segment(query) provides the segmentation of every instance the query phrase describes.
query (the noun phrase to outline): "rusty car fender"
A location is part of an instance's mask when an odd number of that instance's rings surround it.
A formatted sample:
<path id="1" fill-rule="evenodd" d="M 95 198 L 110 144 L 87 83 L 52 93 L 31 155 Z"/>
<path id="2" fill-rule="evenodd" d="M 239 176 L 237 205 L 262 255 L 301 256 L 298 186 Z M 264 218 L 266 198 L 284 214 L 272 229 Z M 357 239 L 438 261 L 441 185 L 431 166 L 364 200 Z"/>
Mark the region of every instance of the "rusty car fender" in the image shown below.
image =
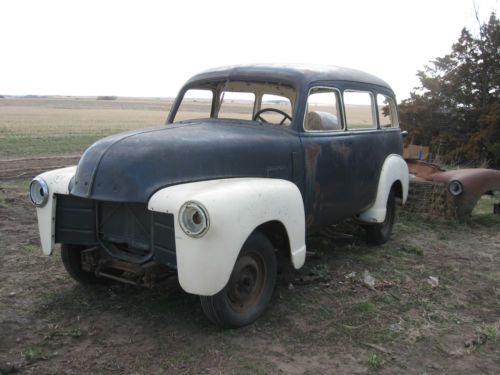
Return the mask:
<path id="1" fill-rule="evenodd" d="M 430 179 L 434 182 L 441 183 L 446 185 L 449 193 L 453 196 L 456 204 L 458 218 L 465 219 L 470 215 L 478 200 L 485 194 L 492 191 L 500 191 L 500 171 L 491 169 L 479 168 L 461 169 L 448 171 L 434 174 Z"/>

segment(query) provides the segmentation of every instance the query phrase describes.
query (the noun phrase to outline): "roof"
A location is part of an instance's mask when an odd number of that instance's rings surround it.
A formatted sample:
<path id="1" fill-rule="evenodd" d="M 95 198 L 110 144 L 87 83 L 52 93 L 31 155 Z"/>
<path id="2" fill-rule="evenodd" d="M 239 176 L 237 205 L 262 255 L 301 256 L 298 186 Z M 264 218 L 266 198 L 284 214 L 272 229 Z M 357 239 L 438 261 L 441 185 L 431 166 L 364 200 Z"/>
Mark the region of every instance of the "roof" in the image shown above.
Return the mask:
<path id="1" fill-rule="evenodd" d="M 225 79 L 231 77 L 242 79 L 256 77 L 254 78 L 272 79 L 297 84 L 302 84 L 317 81 L 344 81 L 359 82 L 381 86 L 392 90 L 390 86 L 383 80 L 375 76 L 358 70 L 335 66 L 307 65 L 303 64 L 299 65 L 264 64 L 253 64 L 249 65 L 238 65 L 215 68 L 200 73 L 192 77 L 188 82 L 188 84 L 198 80 Z"/>

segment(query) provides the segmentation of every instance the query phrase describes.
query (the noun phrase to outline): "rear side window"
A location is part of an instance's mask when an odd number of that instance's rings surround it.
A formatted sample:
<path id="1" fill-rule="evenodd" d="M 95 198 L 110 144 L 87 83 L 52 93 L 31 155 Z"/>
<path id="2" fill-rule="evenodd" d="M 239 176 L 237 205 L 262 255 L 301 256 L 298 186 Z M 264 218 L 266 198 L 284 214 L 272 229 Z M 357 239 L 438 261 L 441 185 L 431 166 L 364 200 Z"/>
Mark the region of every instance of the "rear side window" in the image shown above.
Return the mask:
<path id="1" fill-rule="evenodd" d="M 213 96 L 213 92 L 209 90 L 197 89 L 189 89 L 185 94 L 175 116 L 174 122 L 177 122 L 185 120 L 206 119 L 210 118 Z"/>
<path id="2" fill-rule="evenodd" d="M 394 102 L 391 98 L 387 96 L 382 94 L 377 94 L 377 108 L 379 119 L 380 127 L 385 128 L 398 127 L 398 123 L 397 119 L 396 108 Z"/>
<path id="3" fill-rule="evenodd" d="M 352 91 L 348 90 L 343 93 L 346 121 L 348 130 L 357 130 L 376 129 L 376 122 L 374 114 L 374 100 L 372 95 L 370 92 L 362 91 Z"/>
<path id="4" fill-rule="evenodd" d="M 336 89 L 324 87 L 317 87 L 310 90 L 307 103 L 307 109 L 304 122 L 304 129 L 308 131 L 341 131 L 343 128 L 341 119 L 339 93 Z"/>

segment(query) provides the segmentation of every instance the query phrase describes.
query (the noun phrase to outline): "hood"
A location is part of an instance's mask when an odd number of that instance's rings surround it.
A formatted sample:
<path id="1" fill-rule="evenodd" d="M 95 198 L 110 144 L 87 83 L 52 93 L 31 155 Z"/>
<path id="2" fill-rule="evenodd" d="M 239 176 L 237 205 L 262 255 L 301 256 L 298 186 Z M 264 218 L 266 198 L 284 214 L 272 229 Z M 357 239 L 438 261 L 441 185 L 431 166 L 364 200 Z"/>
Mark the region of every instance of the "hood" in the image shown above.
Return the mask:
<path id="1" fill-rule="evenodd" d="M 80 160 L 70 191 L 71 195 L 99 200 L 146 203 L 151 195 L 161 188 L 181 183 L 223 178 L 246 177 L 271 177 L 292 180 L 291 154 L 298 139 L 286 130 L 264 125 L 233 122 L 206 121 L 169 125 L 120 134 L 105 138 L 95 143 L 85 151 Z"/>

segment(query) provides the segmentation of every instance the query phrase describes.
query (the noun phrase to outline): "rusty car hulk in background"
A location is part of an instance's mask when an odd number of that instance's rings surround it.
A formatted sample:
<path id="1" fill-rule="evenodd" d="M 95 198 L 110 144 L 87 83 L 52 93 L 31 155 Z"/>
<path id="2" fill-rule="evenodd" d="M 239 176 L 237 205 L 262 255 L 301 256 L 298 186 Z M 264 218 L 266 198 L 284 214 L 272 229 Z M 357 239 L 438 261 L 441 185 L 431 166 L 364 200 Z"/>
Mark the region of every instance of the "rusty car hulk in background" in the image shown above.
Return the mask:
<path id="1" fill-rule="evenodd" d="M 112 279 L 136 285 L 151 286 L 174 274 L 185 292 L 199 295 L 204 313 L 214 323 L 223 327 L 238 327 L 251 323 L 261 315 L 271 299 L 279 270 L 288 263 L 297 270 L 304 265 L 306 253 L 305 236 L 347 218 L 353 218 L 366 229 L 368 241 L 380 245 L 390 238 L 395 218 L 396 202 L 404 203 L 408 193 L 408 168 L 402 156 L 403 147 L 394 93 L 388 84 L 374 76 L 350 69 L 331 67 L 252 65 L 209 70 L 191 78 L 181 90 L 171 109 L 166 125 L 107 137 L 95 143 L 84 152 L 77 166 L 46 172 L 34 179 L 30 188 L 31 201 L 36 205 L 43 253 L 50 255 L 56 243 L 61 244 L 62 262 L 74 280 L 87 284 Z"/>
<path id="2" fill-rule="evenodd" d="M 495 191 L 500 191 L 500 171 L 491 169 L 481 168 L 473 168 L 450 170 L 446 171 L 436 164 L 431 163 L 418 160 L 406 159 L 411 176 L 411 185 L 416 184 L 429 182 L 446 188 L 447 200 L 451 206 L 451 215 L 462 221 L 466 220 L 471 216 L 472 212 L 478 201 L 483 195 L 491 193 Z"/>

